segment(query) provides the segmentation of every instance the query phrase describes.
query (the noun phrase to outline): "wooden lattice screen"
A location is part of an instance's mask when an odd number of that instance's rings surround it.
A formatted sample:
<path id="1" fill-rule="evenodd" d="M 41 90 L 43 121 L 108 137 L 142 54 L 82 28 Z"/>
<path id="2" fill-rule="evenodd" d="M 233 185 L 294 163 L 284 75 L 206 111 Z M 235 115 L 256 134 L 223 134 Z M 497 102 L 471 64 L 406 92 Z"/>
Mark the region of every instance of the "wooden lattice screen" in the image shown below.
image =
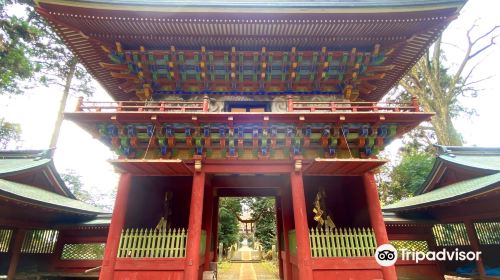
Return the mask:
<path id="1" fill-rule="evenodd" d="M 465 246 L 470 245 L 470 241 L 469 241 L 465 225 L 462 223 L 456 223 L 454 224 L 437 224 L 433 226 L 433 231 L 437 246 Z"/>
<path id="2" fill-rule="evenodd" d="M 320 228 L 318 229 L 314 228 L 310 230 L 310 237 L 311 253 L 312 257 L 358 257 L 373 256 L 377 247 L 377 245 L 373 229 L 369 228 L 342 228 L 328 229 Z"/>
<path id="3" fill-rule="evenodd" d="M 61 257 L 62 260 L 99 260 L 103 259 L 105 246 L 105 243 L 80 243 L 78 244 L 64 244 L 64 245 Z"/>
<path id="4" fill-rule="evenodd" d="M 185 229 L 170 229 L 167 231 L 159 231 L 152 229 L 124 229 L 121 235 L 118 253 L 118 257 L 123 258 L 181 258 L 185 257 L 186 249 L 187 233 Z"/>
<path id="5" fill-rule="evenodd" d="M 12 237 L 13 230 L 7 229 L 0 229 L 0 253 L 4 253 L 8 252 L 10 244 Z"/>
<path id="6" fill-rule="evenodd" d="M 474 225 L 479 241 L 480 245 L 500 245 L 500 222 L 480 222 L 478 223 L 474 223 Z"/>
<path id="7" fill-rule="evenodd" d="M 427 253 L 429 251 L 429 247 L 427 241 L 423 240 L 391 240 L 390 243 L 391 244 L 396 248 L 398 252 L 398 256 L 401 258 L 402 255 L 401 252 L 402 249 L 405 249 L 411 252 L 412 251 Z"/>
<path id="8" fill-rule="evenodd" d="M 57 230 L 49 230 L 37 229 L 35 230 L 30 230 L 26 232 L 24 240 L 21 248 L 21 252 L 24 253 L 47 254 L 53 253 L 57 240 L 59 233 Z"/>

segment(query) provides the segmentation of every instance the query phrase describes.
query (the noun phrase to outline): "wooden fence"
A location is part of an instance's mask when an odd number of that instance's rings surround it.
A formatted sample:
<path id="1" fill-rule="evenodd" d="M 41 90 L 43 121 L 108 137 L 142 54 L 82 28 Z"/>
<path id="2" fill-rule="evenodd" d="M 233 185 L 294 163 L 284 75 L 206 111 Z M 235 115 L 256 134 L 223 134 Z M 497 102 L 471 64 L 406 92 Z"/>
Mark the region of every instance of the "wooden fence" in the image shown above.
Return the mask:
<path id="1" fill-rule="evenodd" d="M 312 257 L 362 257 L 373 256 L 377 247 L 376 241 L 373 229 L 369 228 L 352 228 L 328 229 L 320 228 L 318 229 L 314 228 L 310 230 L 310 239 L 311 253 Z"/>
<path id="2" fill-rule="evenodd" d="M 186 229 L 170 229 L 167 231 L 160 231 L 153 229 L 123 229 L 121 235 L 118 252 L 118 258 L 184 258 L 186 255 L 186 248 L 188 236 Z M 206 248 L 206 233 L 203 229 L 201 233 L 200 248 L 200 255 L 204 255 Z"/>
<path id="3" fill-rule="evenodd" d="M 119 245 L 118 256 L 120 258 L 181 258 L 185 257 L 186 249 L 187 233 L 185 229 L 170 229 L 167 231 L 159 231 L 152 229 L 126 229 L 122 231 Z"/>

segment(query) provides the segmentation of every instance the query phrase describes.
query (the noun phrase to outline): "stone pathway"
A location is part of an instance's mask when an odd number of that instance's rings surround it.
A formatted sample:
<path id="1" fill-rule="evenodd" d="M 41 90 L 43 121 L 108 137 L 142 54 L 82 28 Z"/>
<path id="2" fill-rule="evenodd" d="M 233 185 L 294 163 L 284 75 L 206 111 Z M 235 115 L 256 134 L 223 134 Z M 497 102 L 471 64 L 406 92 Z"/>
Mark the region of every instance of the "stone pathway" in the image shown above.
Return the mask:
<path id="1" fill-rule="evenodd" d="M 239 262 L 237 263 L 232 263 L 224 264 L 223 267 L 219 268 L 218 275 L 218 280 L 279 280 L 277 276 L 273 275 L 265 266 L 264 263 Z M 252 251 L 248 246 L 243 246 L 238 252 L 240 256 L 241 261 L 252 261 Z"/>
<path id="2" fill-rule="evenodd" d="M 218 280 L 275 280 L 279 280 L 279 278 L 271 273 L 265 268 L 263 263 L 232 263 L 224 269 L 218 271 Z"/>

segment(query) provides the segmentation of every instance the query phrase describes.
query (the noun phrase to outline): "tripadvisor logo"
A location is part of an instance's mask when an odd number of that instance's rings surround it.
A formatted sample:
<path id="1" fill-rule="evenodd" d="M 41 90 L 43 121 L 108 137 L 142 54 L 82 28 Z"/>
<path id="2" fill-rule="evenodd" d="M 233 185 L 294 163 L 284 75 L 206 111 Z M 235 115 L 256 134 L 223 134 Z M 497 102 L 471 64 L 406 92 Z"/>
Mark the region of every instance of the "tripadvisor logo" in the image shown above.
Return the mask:
<path id="1" fill-rule="evenodd" d="M 476 252 L 472 251 L 462 251 L 457 248 L 453 250 L 448 250 L 445 248 L 439 251 L 433 251 L 423 252 L 401 248 L 400 252 L 401 254 L 401 260 L 406 261 L 413 261 L 418 264 L 421 261 L 475 261 L 479 260 L 481 253 L 480 251 Z M 377 248 L 375 254 L 375 258 L 378 264 L 382 266 L 389 266 L 394 265 L 398 258 L 398 252 L 394 246 L 390 244 L 383 244 Z"/>
<path id="2" fill-rule="evenodd" d="M 398 253 L 396 249 L 393 245 L 389 244 L 383 244 L 376 249 L 375 256 L 376 262 L 380 265 L 385 267 L 388 266 L 394 265 L 397 260 L 398 256 Z"/>
<path id="3" fill-rule="evenodd" d="M 433 251 L 423 252 L 412 250 L 405 249 L 401 249 L 401 254 L 402 260 L 412 260 L 418 263 L 423 260 L 434 261 L 478 261 L 482 252 L 478 251 L 462 251 L 457 248 L 453 250 L 448 250 L 444 248 L 439 251 Z"/>

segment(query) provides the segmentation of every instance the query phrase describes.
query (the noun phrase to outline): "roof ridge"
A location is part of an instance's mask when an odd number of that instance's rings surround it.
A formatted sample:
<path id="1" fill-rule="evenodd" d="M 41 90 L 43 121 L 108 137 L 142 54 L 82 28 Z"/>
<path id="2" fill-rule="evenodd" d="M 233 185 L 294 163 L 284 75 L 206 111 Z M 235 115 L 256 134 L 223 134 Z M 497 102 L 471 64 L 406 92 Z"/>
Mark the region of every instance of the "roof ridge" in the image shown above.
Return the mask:
<path id="1" fill-rule="evenodd" d="M 449 156 L 458 155 L 496 155 L 500 156 L 500 147 L 488 147 L 466 146 L 449 146 L 435 145 L 436 148 L 437 146 L 438 155 L 451 155 Z"/>
<path id="2" fill-rule="evenodd" d="M 0 150 L 0 159 L 33 159 L 37 160 L 44 159 L 52 159 L 53 157 L 55 148 L 49 148 L 51 149 L 29 150 Z"/>

